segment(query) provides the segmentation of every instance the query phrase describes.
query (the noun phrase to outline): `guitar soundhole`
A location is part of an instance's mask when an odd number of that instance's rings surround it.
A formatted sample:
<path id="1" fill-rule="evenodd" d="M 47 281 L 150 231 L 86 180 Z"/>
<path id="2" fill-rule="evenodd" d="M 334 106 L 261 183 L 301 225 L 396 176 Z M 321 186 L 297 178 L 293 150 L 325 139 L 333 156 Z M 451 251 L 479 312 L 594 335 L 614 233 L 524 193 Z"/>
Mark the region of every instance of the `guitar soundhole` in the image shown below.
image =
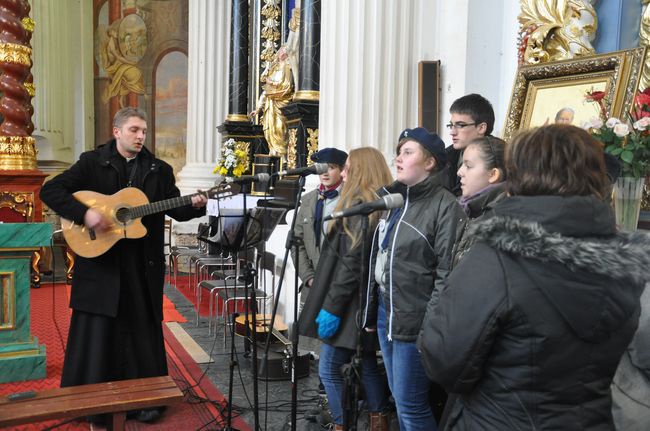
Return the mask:
<path id="1" fill-rule="evenodd" d="M 131 216 L 130 209 L 128 208 L 122 207 L 124 208 L 119 208 L 116 212 L 116 218 L 119 222 L 124 224 L 130 221 L 131 220 Z"/>

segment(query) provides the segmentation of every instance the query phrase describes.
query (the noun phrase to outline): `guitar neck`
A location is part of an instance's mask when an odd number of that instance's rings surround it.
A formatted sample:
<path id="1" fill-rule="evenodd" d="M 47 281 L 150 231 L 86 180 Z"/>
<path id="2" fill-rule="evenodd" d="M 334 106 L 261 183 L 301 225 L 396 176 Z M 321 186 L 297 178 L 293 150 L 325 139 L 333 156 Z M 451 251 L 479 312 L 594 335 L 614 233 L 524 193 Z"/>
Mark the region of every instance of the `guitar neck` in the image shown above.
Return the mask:
<path id="1" fill-rule="evenodd" d="M 181 196 L 139 206 L 131 208 L 130 213 L 132 219 L 139 218 L 149 215 L 158 213 L 183 206 L 191 204 L 193 195 L 188 195 L 184 196 Z"/>

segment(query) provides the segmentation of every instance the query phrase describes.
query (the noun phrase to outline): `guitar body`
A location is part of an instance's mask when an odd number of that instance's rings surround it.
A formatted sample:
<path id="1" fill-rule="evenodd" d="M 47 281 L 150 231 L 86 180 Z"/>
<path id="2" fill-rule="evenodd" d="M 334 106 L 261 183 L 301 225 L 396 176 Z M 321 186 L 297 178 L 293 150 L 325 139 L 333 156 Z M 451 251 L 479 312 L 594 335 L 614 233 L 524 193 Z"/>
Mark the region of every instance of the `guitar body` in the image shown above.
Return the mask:
<path id="1" fill-rule="evenodd" d="M 107 251 L 119 240 L 125 238 L 135 239 L 143 237 L 147 231 L 139 218 L 129 219 L 124 222 L 117 219 L 118 210 L 148 204 L 148 197 L 140 190 L 132 187 L 123 189 L 112 195 L 107 195 L 90 191 L 79 191 L 73 194 L 76 199 L 87 206 L 101 213 L 111 224 L 107 230 L 95 231 L 89 229 L 84 225 L 78 225 L 71 221 L 61 218 L 61 224 L 64 237 L 69 246 L 77 255 L 88 258 L 100 256 Z"/>

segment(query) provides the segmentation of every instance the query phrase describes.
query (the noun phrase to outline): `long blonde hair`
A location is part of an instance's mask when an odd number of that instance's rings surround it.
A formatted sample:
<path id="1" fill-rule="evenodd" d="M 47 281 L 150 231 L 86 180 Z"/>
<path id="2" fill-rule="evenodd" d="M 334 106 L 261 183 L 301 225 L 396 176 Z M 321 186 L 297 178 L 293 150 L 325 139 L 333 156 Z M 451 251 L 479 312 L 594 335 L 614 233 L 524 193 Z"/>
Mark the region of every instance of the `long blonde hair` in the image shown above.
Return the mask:
<path id="1" fill-rule="evenodd" d="M 382 186 L 390 184 L 393 180 L 390 170 L 382 153 L 373 147 L 361 147 L 350 151 L 347 160 L 348 167 L 346 180 L 341 191 L 341 196 L 337 203 L 335 211 L 340 211 L 359 203 L 372 201 L 378 198 L 376 191 Z M 342 224 L 344 231 L 352 240 L 352 249 L 360 243 L 360 231 L 351 228 L 348 219 L 344 217 Z M 375 226 L 380 217 L 381 212 L 375 212 L 370 215 L 370 227 Z M 332 222 L 330 229 L 335 226 Z"/>

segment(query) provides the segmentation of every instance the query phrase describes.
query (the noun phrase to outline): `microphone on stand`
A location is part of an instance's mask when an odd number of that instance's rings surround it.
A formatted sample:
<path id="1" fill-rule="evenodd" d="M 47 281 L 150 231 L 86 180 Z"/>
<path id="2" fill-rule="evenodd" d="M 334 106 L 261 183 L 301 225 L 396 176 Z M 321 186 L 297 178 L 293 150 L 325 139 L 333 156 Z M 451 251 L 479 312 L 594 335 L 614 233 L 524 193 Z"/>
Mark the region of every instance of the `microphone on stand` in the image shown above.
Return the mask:
<path id="1" fill-rule="evenodd" d="M 224 178 L 226 179 L 221 181 L 230 184 L 228 183 L 241 184 L 246 184 L 256 182 L 268 182 L 271 177 L 268 173 L 259 173 L 255 175 L 247 175 L 234 178 L 230 177 Z"/>
<path id="2" fill-rule="evenodd" d="M 276 172 L 271 175 L 274 176 L 286 176 L 295 175 L 304 176 L 314 174 L 322 174 L 327 172 L 328 168 L 328 163 L 314 163 L 313 165 L 306 167 L 285 170 Z"/>
<path id="3" fill-rule="evenodd" d="M 404 199 L 402 195 L 398 193 L 385 195 L 381 198 L 374 201 L 364 203 L 356 205 L 341 211 L 336 211 L 329 215 L 323 218 L 323 221 L 358 215 L 367 215 L 375 211 L 392 209 L 402 207 L 404 204 Z"/>

